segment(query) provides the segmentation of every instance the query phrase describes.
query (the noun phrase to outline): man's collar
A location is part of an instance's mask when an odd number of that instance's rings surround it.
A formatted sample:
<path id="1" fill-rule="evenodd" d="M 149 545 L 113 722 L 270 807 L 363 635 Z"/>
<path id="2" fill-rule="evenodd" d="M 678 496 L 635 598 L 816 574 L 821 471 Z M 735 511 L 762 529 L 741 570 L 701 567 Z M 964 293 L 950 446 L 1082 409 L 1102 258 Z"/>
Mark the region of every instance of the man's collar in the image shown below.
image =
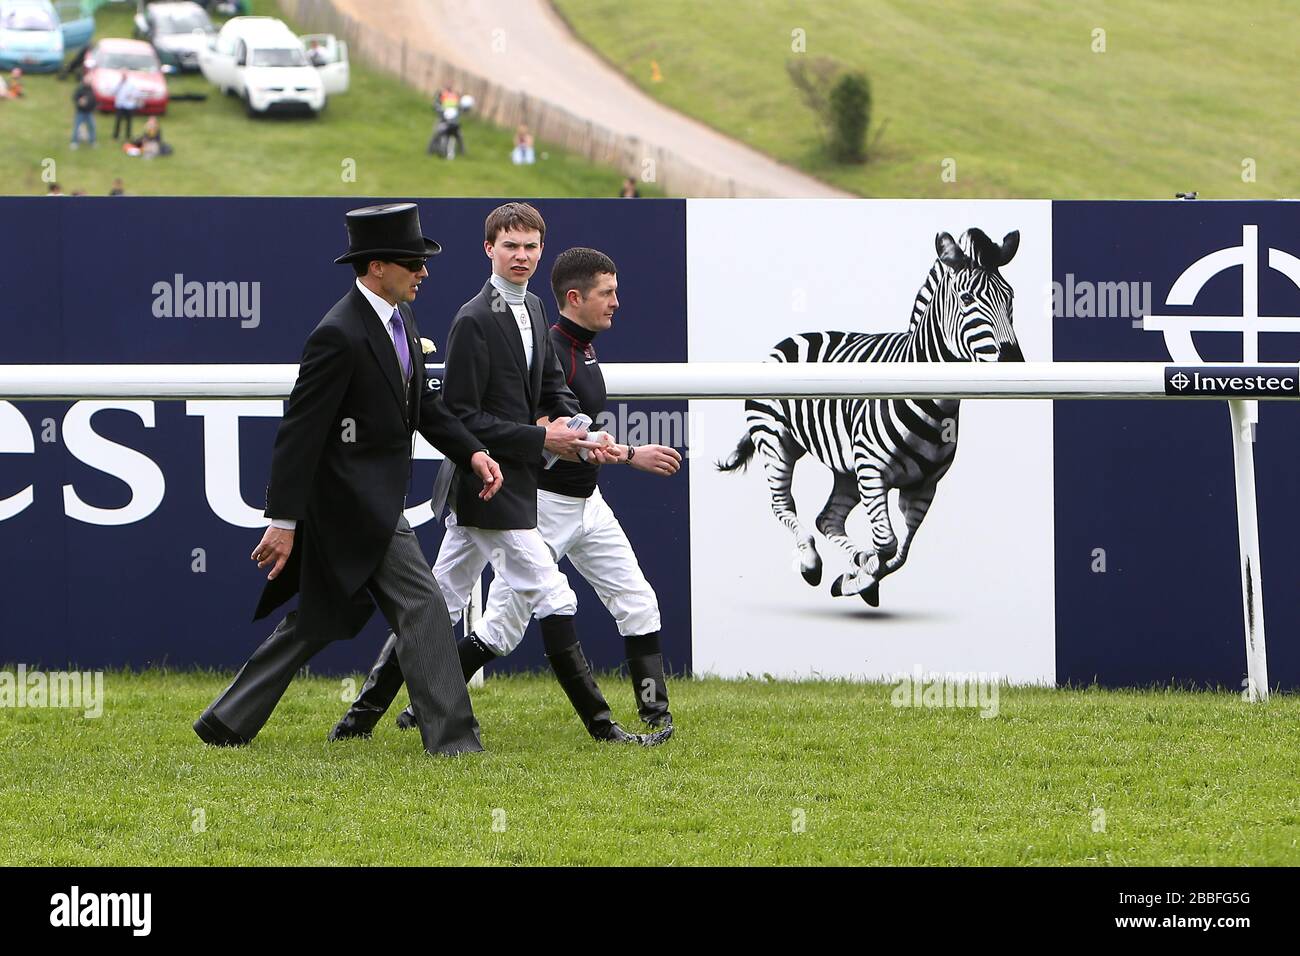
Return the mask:
<path id="1" fill-rule="evenodd" d="M 357 277 L 356 286 L 367 300 L 381 320 L 386 323 L 391 319 L 393 311 L 396 307 L 392 305 L 369 289 Z"/>
<path id="2" fill-rule="evenodd" d="M 556 325 L 561 331 L 572 339 L 587 345 L 593 341 L 597 333 L 581 326 L 562 314 L 557 319 Z"/>

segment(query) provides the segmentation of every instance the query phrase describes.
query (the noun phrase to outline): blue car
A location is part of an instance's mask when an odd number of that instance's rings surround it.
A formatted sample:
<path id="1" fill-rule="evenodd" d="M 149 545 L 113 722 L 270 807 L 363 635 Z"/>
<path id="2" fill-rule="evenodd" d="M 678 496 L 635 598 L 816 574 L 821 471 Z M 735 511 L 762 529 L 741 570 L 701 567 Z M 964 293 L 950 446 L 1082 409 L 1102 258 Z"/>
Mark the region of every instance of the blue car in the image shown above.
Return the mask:
<path id="1" fill-rule="evenodd" d="M 18 67 L 27 72 L 56 72 L 62 65 L 65 53 L 85 46 L 90 42 L 94 26 L 93 16 L 86 14 L 80 0 L 64 0 L 57 10 L 51 0 L 0 0 L 0 69 L 7 70 Z"/>

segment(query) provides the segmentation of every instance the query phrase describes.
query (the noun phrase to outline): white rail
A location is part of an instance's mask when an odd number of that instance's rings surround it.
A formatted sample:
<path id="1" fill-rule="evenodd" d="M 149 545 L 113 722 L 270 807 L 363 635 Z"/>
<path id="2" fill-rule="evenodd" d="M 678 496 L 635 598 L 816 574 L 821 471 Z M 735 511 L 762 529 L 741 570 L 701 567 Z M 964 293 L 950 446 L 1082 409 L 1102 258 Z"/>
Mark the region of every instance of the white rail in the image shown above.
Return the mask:
<path id="1" fill-rule="evenodd" d="M 1161 363 L 1024 363 L 942 363 L 838 364 L 718 363 L 602 364 L 610 397 L 616 399 L 733 399 L 753 397 L 805 398 L 822 397 L 934 397 L 1018 399 L 1179 399 L 1207 397 L 1196 395 L 1166 395 L 1165 372 L 1173 366 Z M 298 367 L 290 364 L 227 365 L 0 365 L 0 400 L 65 400 L 123 398 L 163 399 L 288 398 Z M 1300 365 L 1250 366 L 1292 376 L 1300 375 Z M 1264 400 L 1296 396 L 1258 395 Z"/>

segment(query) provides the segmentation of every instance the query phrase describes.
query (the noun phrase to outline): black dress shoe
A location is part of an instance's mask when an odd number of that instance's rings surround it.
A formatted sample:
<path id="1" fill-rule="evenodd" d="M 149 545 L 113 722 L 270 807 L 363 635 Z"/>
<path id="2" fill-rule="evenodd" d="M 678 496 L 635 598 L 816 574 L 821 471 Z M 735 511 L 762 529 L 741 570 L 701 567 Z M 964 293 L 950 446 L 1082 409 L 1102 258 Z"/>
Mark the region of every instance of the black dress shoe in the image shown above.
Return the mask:
<path id="1" fill-rule="evenodd" d="M 645 735 L 629 733 L 616 723 L 610 723 L 608 727 L 592 731 L 593 739 L 603 742 L 644 745 L 645 741 Z"/>
<path id="2" fill-rule="evenodd" d="M 331 742 L 348 739 L 371 739 L 372 731 L 369 727 L 358 725 L 350 713 L 344 717 L 330 732 L 327 739 Z"/>
<path id="3" fill-rule="evenodd" d="M 251 738 L 246 738 L 234 732 L 212 714 L 204 712 L 193 724 L 194 731 L 204 743 L 214 746 L 234 747 L 247 745 L 251 742 Z"/>

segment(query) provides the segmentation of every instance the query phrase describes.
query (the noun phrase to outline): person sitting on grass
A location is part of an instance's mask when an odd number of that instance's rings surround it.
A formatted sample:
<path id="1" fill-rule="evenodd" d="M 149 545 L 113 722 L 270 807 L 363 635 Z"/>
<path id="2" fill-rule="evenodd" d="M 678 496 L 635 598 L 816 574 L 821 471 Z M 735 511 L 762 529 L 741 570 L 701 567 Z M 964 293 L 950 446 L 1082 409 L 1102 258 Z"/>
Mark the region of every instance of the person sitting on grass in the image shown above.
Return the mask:
<path id="1" fill-rule="evenodd" d="M 145 158 L 151 158 L 170 155 L 173 151 L 172 147 L 163 141 L 160 124 L 156 117 L 148 117 L 143 134 L 136 139 L 131 141 L 131 145 L 135 146 Z"/>
<path id="2" fill-rule="evenodd" d="M 7 96 L 11 99 L 16 99 L 25 96 L 22 79 L 23 74 L 21 68 L 16 67 L 11 71 L 7 86 Z"/>
<path id="3" fill-rule="evenodd" d="M 533 137 L 526 125 L 520 124 L 517 129 L 514 141 L 514 148 L 511 155 L 512 161 L 515 165 L 532 165 L 535 161 L 535 154 Z"/>

